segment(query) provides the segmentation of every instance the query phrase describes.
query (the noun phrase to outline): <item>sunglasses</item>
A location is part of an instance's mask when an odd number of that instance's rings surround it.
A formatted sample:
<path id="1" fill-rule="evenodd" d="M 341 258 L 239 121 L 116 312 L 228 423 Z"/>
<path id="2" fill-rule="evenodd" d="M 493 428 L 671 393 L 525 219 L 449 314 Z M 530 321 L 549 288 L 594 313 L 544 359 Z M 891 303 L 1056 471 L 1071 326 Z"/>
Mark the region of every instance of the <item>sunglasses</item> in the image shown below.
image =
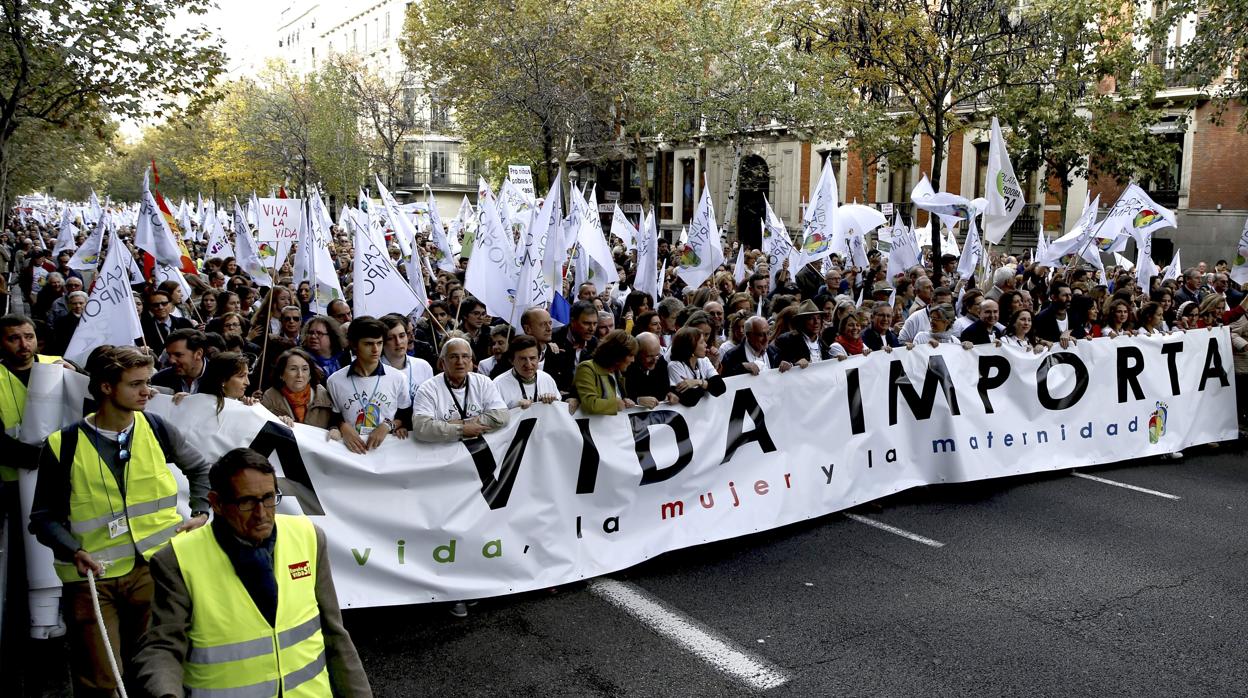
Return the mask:
<path id="1" fill-rule="evenodd" d="M 131 457 L 131 453 L 128 447 L 128 443 L 130 439 L 130 431 L 119 433 L 117 441 L 119 446 L 118 459 L 123 465 L 127 463 Z"/>

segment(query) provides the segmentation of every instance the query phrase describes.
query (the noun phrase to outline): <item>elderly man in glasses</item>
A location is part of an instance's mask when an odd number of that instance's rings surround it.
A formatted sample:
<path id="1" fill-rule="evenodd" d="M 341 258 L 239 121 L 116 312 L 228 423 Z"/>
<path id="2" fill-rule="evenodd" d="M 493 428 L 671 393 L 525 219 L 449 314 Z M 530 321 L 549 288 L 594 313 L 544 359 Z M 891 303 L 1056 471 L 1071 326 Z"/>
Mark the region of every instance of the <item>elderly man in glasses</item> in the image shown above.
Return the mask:
<path id="1" fill-rule="evenodd" d="M 211 469 L 209 498 L 214 514 L 212 525 L 178 538 L 151 561 L 155 590 L 152 622 L 136 660 L 137 676 L 147 696 L 204 695 L 371 696 L 371 689 L 355 647 L 343 623 L 331 575 L 325 536 L 307 517 L 275 514 L 280 498 L 274 469 L 265 457 L 250 448 L 238 448 L 225 453 Z"/>
<path id="2" fill-rule="evenodd" d="M 151 396 L 152 358 L 134 347 L 111 347 L 94 353 L 86 366 L 91 375 L 90 389 L 99 410 L 73 425 L 50 435 L 42 450 L 29 530 L 54 553 L 54 569 L 62 582 L 75 696 L 112 696 L 117 687 L 108 659 L 108 652 L 98 630 L 87 573 L 95 575 L 101 613 L 118 667 L 127 670 L 150 616 L 153 586 L 148 561 L 176 535 L 202 526 L 207 520 L 208 464 L 171 425 L 144 411 Z M 178 485 L 167 463 L 174 462 L 189 480 L 191 519 L 185 521 L 176 509 Z"/>

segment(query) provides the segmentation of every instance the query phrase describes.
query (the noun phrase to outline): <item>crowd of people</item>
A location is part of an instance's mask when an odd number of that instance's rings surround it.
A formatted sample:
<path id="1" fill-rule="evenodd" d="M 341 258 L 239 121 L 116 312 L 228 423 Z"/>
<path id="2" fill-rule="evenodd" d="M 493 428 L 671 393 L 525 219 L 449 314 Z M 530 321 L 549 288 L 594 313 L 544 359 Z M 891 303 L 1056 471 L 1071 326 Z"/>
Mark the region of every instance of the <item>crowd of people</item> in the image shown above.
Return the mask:
<path id="1" fill-rule="evenodd" d="M 213 396 L 220 411 L 229 400 L 260 404 L 285 423 L 315 426 L 356 454 L 367 454 L 392 437 L 431 443 L 476 439 L 538 403 L 563 405 L 570 412 L 609 415 L 633 408 L 698 404 L 723 377 L 805 369 L 814 363 L 943 344 L 1042 353 L 1079 342 L 1183 332 L 1225 325 L 1231 330 L 1241 425 L 1248 400 L 1248 294 L 1229 278 L 1227 262 L 1199 263 L 1173 282 L 1154 277 L 1145 289 L 1128 270 L 1109 267 L 1103 276 L 1077 265 L 1047 269 L 1022 256 L 993 252 L 988 277 L 964 283 L 953 271 L 958 259 L 947 255 L 889 278 L 886 255 L 871 249 L 867 268 L 856 268 L 835 255 L 792 270 L 787 260 L 773 267 L 759 249 L 744 250 L 745 277 L 726 265 L 696 289 L 669 272 L 657 297 L 634 288 L 638 255 L 613 239 L 618 284 L 568 283 L 561 291 L 571 304 L 562 323 L 545 307 L 528 308 L 512 328 L 464 288 L 466 260 L 454 272 L 425 270 L 429 304 L 422 312 L 355 317 L 351 301 L 353 252 L 350 231 L 334 226 L 331 255 L 346 296 L 316 308 L 311 283 L 294 279 L 290 261 L 275 266 L 275 285 L 264 288 L 242 271 L 234 258 L 203 258 L 203 245 L 189 241 L 200 269 L 183 280 L 137 285 L 132 289 L 143 332 L 132 347 L 98 347 L 86 363 L 71 368 L 91 373 L 93 389 L 101 379 L 93 371 L 94 359 L 155 367 L 149 385 L 180 400 L 193 393 Z M 69 267 L 71 252 L 48 253 L 55 232 L 30 221 L 22 228 L 13 217 L 0 240 L 0 278 L 18 285 L 21 303 L 5 318 L 2 356 L 7 380 L 25 382 L 32 356 L 21 357 L 8 337 L 10 327 L 29 327 L 37 360 L 57 357 L 68 345 L 87 301 L 93 274 Z M 73 564 L 75 541 L 55 531 L 56 507 L 31 523 L 64 563 Z M 16 415 L 5 412 L 5 449 L 23 466 L 36 467 L 39 451 L 17 441 L 10 428 Z M 187 454 L 178 461 L 194 484 L 207 475 L 208 465 Z M 677 268 L 679 252 L 663 239 L 658 242 L 658 268 Z M 208 482 L 191 487 L 198 513 L 207 513 Z M 232 472 L 264 471 L 235 455 Z M 176 437 L 165 433 L 165 453 L 179 453 Z M 726 259 L 736 259 L 739 243 L 724 241 Z M 122 230 L 120 239 L 133 246 L 133 230 Z M 460 602 L 449 610 L 462 618 L 468 609 Z M 437 252 L 428 238 L 419 241 L 429 255 Z"/>

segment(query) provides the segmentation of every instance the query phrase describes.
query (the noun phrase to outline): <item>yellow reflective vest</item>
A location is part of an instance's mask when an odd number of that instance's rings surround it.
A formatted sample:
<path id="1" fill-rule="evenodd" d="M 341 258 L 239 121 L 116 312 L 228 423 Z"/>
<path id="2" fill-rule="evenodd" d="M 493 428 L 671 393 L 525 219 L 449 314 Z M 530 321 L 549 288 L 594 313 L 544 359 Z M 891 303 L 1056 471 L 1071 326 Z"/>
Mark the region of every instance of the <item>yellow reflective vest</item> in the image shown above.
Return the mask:
<path id="1" fill-rule="evenodd" d="M 27 393 L 27 386 L 4 366 L 0 363 L 0 418 L 3 422 L 6 434 L 16 439 L 18 438 L 23 417 Z M 17 468 L 9 466 L 0 466 L 0 482 L 16 481 L 19 477 Z M 48 364 L 61 360 L 60 356 L 46 356 L 36 354 L 35 360 L 39 363 Z"/>
<path id="2" fill-rule="evenodd" d="M 188 698 L 204 697 L 223 698 L 298 698 L 331 695 L 315 587 L 317 576 L 317 546 L 315 529 L 307 517 L 277 515 L 275 525 L 278 531 L 273 554 L 278 598 L 275 625 L 268 624 L 234 570 L 231 562 L 218 543 L 209 525 L 173 539 L 173 549 L 191 599 L 191 626 L 188 631 L 189 651 L 183 665 L 183 680 Z"/>
<path id="3" fill-rule="evenodd" d="M 133 570 L 136 551 L 148 560 L 175 535 L 175 530 L 183 521 L 177 510 L 177 485 L 168 465 L 159 441 L 143 413 L 137 411 L 128 448 L 132 454 L 122 473 L 127 486 L 124 498 L 112 472 L 103 462 L 90 436 L 78 424 L 57 432 L 48 437 L 47 447 L 61 461 L 61 447 L 67 431 L 77 430 L 75 451 L 70 466 L 69 525 L 71 533 L 82 548 L 106 568 L 101 578 L 121 577 Z M 66 582 L 83 581 L 73 561 L 55 560 L 54 565 L 60 579 Z"/>

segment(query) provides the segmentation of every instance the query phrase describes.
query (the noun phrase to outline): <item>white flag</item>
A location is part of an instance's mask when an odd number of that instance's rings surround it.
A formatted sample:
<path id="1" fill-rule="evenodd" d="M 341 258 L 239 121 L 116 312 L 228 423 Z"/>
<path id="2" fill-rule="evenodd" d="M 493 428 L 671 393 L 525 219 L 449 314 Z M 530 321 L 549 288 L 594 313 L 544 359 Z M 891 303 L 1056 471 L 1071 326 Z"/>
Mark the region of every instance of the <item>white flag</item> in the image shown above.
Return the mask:
<path id="1" fill-rule="evenodd" d="M 217 217 L 216 212 L 210 208 L 205 215 L 204 226 L 209 232 L 208 242 L 205 252 L 205 259 L 216 258 L 224 259 L 230 257 L 237 257 L 222 224 Z"/>
<path id="2" fill-rule="evenodd" d="M 448 241 L 451 246 L 452 255 L 461 254 L 466 241 L 463 236 L 470 231 L 470 227 L 476 218 L 471 204 L 465 195 L 462 200 L 455 219 L 451 221 L 448 231 Z M 452 259 L 452 264 L 456 260 Z"/>
<path id="3" fill-rule="evenodd" d="M 775 277 L 783 267 L 785 260 L 789 262 L 789 279 L 795 279 L 802 263 L 802 255 L 794 246 L 783 221 L 775 213 L 766 197 L 764 196 L 765 211 L 761 221 L 762 229 L 762 250 L 768 262 L 770 281 L 770 288 L 775 288 Z M 743 265 L 744 260 L 738 260 Z"/>
<path id="4" fill-rule="evenodd" d="M 888 261 L 888 277 L 891 285 L 897 276 L 903 274 L 909 269 L 921 263 L 921 252 L 915 232 L 913 228 L 904 224 L 899 215 L 895 215 L 892 231 Z"/>
<path id="5" fill-rule="evenodd" d="M 969 280 L 984 260 L 984 252 L 974 216 L 970 216 L 968 230 L 957 268 L 960 278 L 964 280 Z"/>
<path id="6" fill-rule="evenodd" d="M 642 226 L 638 229 L 637 244 L 637 263 L 633 287 L 636 291 L 648 293 L 652 299 L 652 307 L 657 307 L 661 291 L 658 278 L 658 254 L 657 249 L 658 235 L 653 208 L 649 212 L 643 215 Z"/>
<path id="7" fill-rule="evenodd" d="M 248 274 L 255 283 L 263 287 L 273 287 L 273 282 L 261 260 L 256 242 L 251 235 L 244 212 L 235 197 L 233 219 L 235 234 L 235 243 L 238 253 L 236 261 L 241 269 Z"/>
<path id="8" fill-rule="evenodd" d="M 809 204 L 804 214 L 802 224 L 802 261 L 800 266 L 829 256 L 833 253 L 832 242 L 834 230 L 833 226 L 838 202 L 838 188 L 830 157 L 824 165 Z"/>
<path id="9" fill-rule="evenodd" d="M 126 262 L 131 256 L 114 232 L 109 237 L 108 253 L 98 275 L 94 282 L 82 316 L 64 354 L 65 358 L 80 365 L 84 364 L 91 351 L 104 343 L 122 346 L 134 345 L 135 340 L 144 337 L 132 296 L 130 271 Z"/>
<path id="10" fill-rule="evenodd" d="M 1137 185 L 1133 183 L 1122 193 L 1100 225 L 1096 233 L 1097 240 L 1112 241 L 1101 245 L 1101 251 L 1120 251 L 1125 244 L 1125 236 L 1129 235 L 1136 240 L 1137 244 L 1157 230 L 1177 226 L 1177 218 L 1173 212 L 1157 204 Z"/>
<path id="11" fill-rule="evenodd" d="M 99 218 L 93 232 L 75 252 L 68 265 L 72 269 L 81 271 L 94 270 L 98 264 L 105 231 L 109 226 L 111 217 L 107 213 L 103 213 Z"/>
<path id="12" fill-rule="evenodd" d="M 181 268 L 181 253 L 173 233 L 157 205 L 149 186 L 149 171 L 145 170 L 142 186 L 139 215 L 134 236 L 135 245 L 140 249 L 152 255 L 157 262 Z"/>
<path id="13" fill-rule="evenodd" d="M 614 206 L 612 217 L 610 233 L 621 240 L 626 250 L 632 251 L 637 249 L 638 243 L 638 229 L 632 225 L 625 215 L 617 202 Z"/>
<path id="14" fill-rule="evenodd" d="M 353 312 L 355 317 L 369 316 L 380 317 L 389 313 L 396 313 L 406 316 L 422 305 L 414 290 L 403 278 L 390 259 L 388 251 L 369 232 L 357 228 L 354 238 L 355 255 L 353 270 Z"/>
<path id="15" fill-rule="evenodd" d="M 378 191 L 403 255 L 408 284 L 418 300 L 415 310 L 418 317 L 429 304 L 423 276 L 423 266 L 420 261 L 421 255 L 416 240 L 416 232 L 414 224 L 401 209 L 391 194 L 377 177 Z M 407 315 L 413 309 L 409 308 L 403 315 Z"/>
<path id="16" fill-rule="evenodd" d="M 745 261 L 745 245 L 740 245 L 733 273 L 734 281 L 738 284 L 744 283 L 748 276 Z"/>
<path id="17" fill-rule="evenodd" d="M 1049 267 L 1072 264 L 1076 254 L 1091 262 L 1093 257 L 1099 263 L 1100 250 L 1095 243 L 1096 224 L 1095 219 L 1099 209 L 1099 195 L 1086 205 L 1080 217 L 1069 232 L 1044 246 L 1044 250 L 1038 253 L 1036 264 Z"/>
<path id="18" fill-rule="evenodd" d="M 719 229 L 715 217 L 715 213 L 708 186 L 704 185 L 700 201 L 688 228 L 687 237 L 678 250 L 679 261 L 676 273 L 690 288 L 698 288 L 707 280 L 724 261 Z"/>
<path id="19" fill-rule="evenodd" d="M 589 200 L 581 209 L 582 214 L 576 239 L 582 250 L 589 258 L 589 263 L 600 275 L 595 275 L 594 282 L 603 284 L 618 283 L 619 277 L 611 250 L 603 233 L 595 189 L 591 191 Z"/>
<path id="20" fill-rule="evenodd" d="M 1126 271 L 1132 271 L 1136 264 L 1118 252 L 1113 253 L 1115 259 L 1115 263 L 1121 268 Z"/>
<path id="21" fill-rule="evenodd" d="M 329 249 L 331 240 L 330 227 L 332 223 L 319 193 L 314 191 L 311 196 L 310 205 L 312 240 L 313 247 L 311 256 L 307 261 L 311 266 L 311 275 L 316 281 L 312 283 L 313 295 L 310 305 L 314 312 L 323 312 L 333 300 L 344 297 Z"/>
<path id="22" fill-rule="evenodd" d="M 561 192 L 561 172 L 556 177 L 536 216 L 524 230 L 518 250 L 520 256 L 515 298 L 504 317 L 514 327 L 520 327 L 520 318 L 529 307 L 544 307 L 550 304 L 552 291 L 543 273 L 543 261 L 547 253 L 560 244 L 549 245 L 551 237 L 562 239 L 560 206 Z"/>
<path id="23" fill-rule="evenodd" d="M 437 207 L 435 198 L 431 189 L 427 187 L 427 205 L 430 218 L 430 236 L 435 245 L 435 263 L 437 268 L 454 274 L 458 269 L 451 246 L 448 240 L 447 230 L 444 226 Z"/>
<path id="24" fill-rule="evenodd" d="M 1142 289 L 1151 289 L 1151 278 L 1157 274 L 1158 270 L 1151 257 L 1152 233 L 1150 232 L 1143 235 L 1141 239 L 1137 239 L 1137 252 L 1136 273 L 1137 281 Z"/>
<path id="25" fill-rule="evenodd" d="M 1230 274 L 1231 279 L 1240 284 L 1248 283 L 1248 220 L 1246 220 L 1237 245 L 1234 260 Z"/>
<path id="26" fill-rule="evenodd" d="M 498 202 L 485 180 L 479 179 L 478 201 L 480 209 L 479 226 L 472 244 L 472 250 L 465 276 L 465 290 L 485 304 L 488 312 L 495 317 L 508 317 L 516 297 L 518 267 L 511 246 L 505 239 L 511 232 L 504 229 L 498 209 Z"/>
<path id="27" fill-rule="evenodd" d="M 985 239 L 994 244 L 999 244 L 1022 210 L 1025 204 L 1024 194 L 1010 162 L 1001 129 L 996 117 L 992 117 L 991 134 L 988 154 L 986 196 L 988 205 L 983 216 Z"/>
<path id="28" fill-rule="evenodd" d="M 1176 248 L 1175 253 L 1171 262 L 1166 268 L 1162 279 L 1163 281 L 1181 278 L 1182 273 L 1181 254 L 1181 250 Z"/>
<path id="29" fill-rule="evenodd" d="M 78 229 L 73 222 L 72 207 L 66 206 L 63 210 L 57 239 L 52 254 L 54 260 L 62 251 L 67 250 L 72 251 L 77 248 L 75 237 L 78 233 Z"/>

